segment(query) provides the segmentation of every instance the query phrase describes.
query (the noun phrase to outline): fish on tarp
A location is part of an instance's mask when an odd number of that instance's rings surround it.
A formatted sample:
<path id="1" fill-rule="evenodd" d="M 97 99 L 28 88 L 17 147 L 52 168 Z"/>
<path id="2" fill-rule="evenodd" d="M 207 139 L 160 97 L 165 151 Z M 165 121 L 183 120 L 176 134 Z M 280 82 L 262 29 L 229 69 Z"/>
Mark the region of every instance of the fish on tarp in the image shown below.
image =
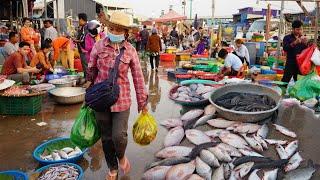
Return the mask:
<path id="1" fill-rule="evenodd" d="M 300 168 L 290 171 L 284 175 L 285 176 L 280 179 L 287 180 L 307 180 L 311 179 L 313 175 L 319 168 L 319 166 L 314 164 L 311 160 L 309 160 L 307 166 L 305 167 Z"/>
<path id="2" fill-rule="evenodd" d="M 232 160 L 231 156 L 227 153 L 228 152 L 220 148 L 216 147 L 211 147 L 213 148 L 208 148 L 209 151 L 214 154 L 215 157 L 220 161 L 227 162 L 231 162 Z"/>
<path id="3" fill-rule="evenodd" d="M 236 123 L 238 122 L 226 120 L 222 118 L 215 118 L 217 119 L 208 120 L 207 123 L 211 126 L 217 128 L 226 128 L 231 126 Z"/>
<path id="4" fill-rule="evenodd" d="M 251 162 L 259 163 L 264 162 L 271 162 L 272 160 L 271 158 L 267 157 L 250 156 L 249 156 L 245 156 L 238 158 L 231 163 L 235 166 L 237 166 L 244 163 Z"/>
<path id="5" fill-rule="evenodd" d="M 263 180 L 277 180 L 278 169 L 273 169 L 275 170 L 265 171 L 264 173 Z"/>
<path id="6" fill-rule="evenodd" d="M 241 134 L 242 136 L 250 146 L 251 147 L 255 150 L 259 152 L 263 152 L 263 148 L 261 144 L 253 138 L 251 137 L 246 136 L 246 134 Z"/>
<path id="7" fill-rule="evenodd" d="M 204 143 L 211 142 L 211 141 L 210 137 L 209 137 L 201 131 L 199 130 L 193 129 L 189 129 L 191 130 L 186 130 L 186 138 L 192 143 L 196 145 L 202 144 Z"/>
<path id="8" fill-rule="evenodd" d="M 231 133 L 223 133 L 219 135 L 219 137 L 223 143 L 229 144 L 230 145 L 236 148 L 248 149 L 248 143 L 242 138 L 238 135 Z"/>
<path id="9" fill-rule="evenodd" d="M 165 179 L 165 177 L 167 173 L 171 167 L 172 166 L 158 166 L 153 168 L 152 168 L 148 170 L 143 174 L 142 179 L 145 180 Z"/>
<path id="10" fill-rule="evenodd" d="M 235 157 L 241 157 L 242 155 L 240 151 L 236 148 L 230 145 L 223 143 L 221 143 L 217 145 L 217 147 L 226 151 L 230 156 Z"/>
<path id="11" fill-rule="evenodd" d="M 281 160 L 282 159 L 288 159 L 289 157 L 288 153 L 285 151 L 284 147 L 278 144 L 277 144 L 275 148 Z"/>
<path id="12" fill-rule="evenodd" d="M 220 143 L 218 142 L 207 142 L 209 143 L 205 143 L 197 145 L 193 148 L 189 155 L 189 156 L 191 159 L 195 159 L 198 155 L 199 156 L 201 151 L 208 148 L 213 147 L 214 147 L 218 144 Z"/>
<path id="13" fill-rule="evenodd" d="M 181 116 L 181 120 L 184 121 L 189 121 L 197 118 L 201 116 L 204 112 L 204 110 L 200 109 L 193 109 L 195 110 L 191 110 L 185 113 L 185 114 Z"/>
<path id="14" fill-rule="evenodd" d="M 214 170 L 213 175 L 212 173 L 212 178 L 210 179 L 215 180 L 224 180 L 225 179 L 224 176 L 224 169 L 222 165 L 221 166 Z"/>
<path id="15" fill-rule="evenodd" d="M 169 146 L 171 147 L 167 147 L 163 149 L 158 152 L 157 152 L 155 156 L 158 158 L 165 158 L 163 159 L 174 157 L 185 157 L 189 156 L 189 155 L 192 150 L 192 148 L 183 146 Z"/>
<path id="16" fill-rule="evenodd" d="M 298 148 L 298 140 L 297 140 L 290 142 L 285 148 L 286 154 L 287 152 L 288 157 L 290 157 L 295 153 Z"/>
<path id="17" fill-rule="evenodd" d="M 217 167 L 221 166 L 220 165 L 219 161 L 213 153 L 208 150 L 203 149 L 200 153 L 200 158 L 206 163 L 210 166 Z"/>
<path id="18" fill-rule="evenodd" d="M 244 163 L 240 165 L 239 165 L 232 170 L 235 171 L 236 177 L 238 177 L 242 178 L 248 174 L 254 165 L 254 162 L 248 162 Z"/>
<path id="19" fill-rule="evenodd" d="M 301 153 L 297 152 L 289 159 L 289 161 L 285 168 L 284 167 L 285 172 L 288 172 L 293 170 L 299 167 L 301 163 L 303 160 L 303 159 L 300 154 Z"/>
<path id="20" fill-rule="evenodd" d="M 260 144 L 263 148 L 264 149 L 268 149 L 268 144 L 267 143 L 263 138 L 258 135 L 255 135 L 254 133 L 253 137 L 259 144 L 260 142 Z"/>
<path id="21" fill-rule="evenodd" d="M 179 180 L 184 179 L 191 175 L 192 175 L 196 167 L 194 159 L 193 161 L 189 162 L 190 163 L 179 164 L 171 167 L 167 173 L 165 179 L 175 180 Z"/>
<path id="22" fill-rule="evenodd" d="M 212 170 L 210 166 L 203 161 L 200 159 L 202 158 L 196 157 L 195 164 L 196 162 L 196 170 L 197 174 L 206 179 L 207 180 L 211 180 L 212 172 Z"/>
<path id="23" fill-rule="evenodd" d="M 179 145 L 184 137 L 185 133 L 184 135 L 184 130 L 181 126 L 177 126 L 179 127 L 176 127 L 170 130 L 166 136 L 164 140 L 164 146 L 167 147 L 172 146 Z"/>
<path id="24" fill-rule="evenodd" d="M 179 164 L 186 163 L 190 162 L 192 160 L 188 157 L 172 157 L 174 158 L 169 158 L 165 159 L 155 162 L 151 163 L 146 169 L 150 169 L 157 166 L 171 166 Z"/>
<path id="25" fill-rule="evenodd" d="M 266 123 L 264 124 L 259 128 L 257 132 L 257 136 L 259 136 L 264 139 L 266 139 L 268 135 L 269 129 L 268 125 Z"/>
<path id="26" fill-rule="evenodd" d="M 164 126 L 169 129 L 172 128 L 178 127 L 179 126 L 183 126 L 183 124 L 180 118 L 170 118 L 172 119 L 167 119 L 163 121 L 160 122 L 160 125 Z"/>
<path id="27" fill-rule="evenodd" d="M 209 120 L 216 117 L 216 115 L 212 114 L 208 114 L 210 115 L 205 115 L 201 117 L 201 118 L 197 120 L 193 126 L 193 128 L 195 128 L 199 126 L 205 125 L 207 122 Z"/>
<path id="28" fill-rule="evenodd" d="M 231 132 L 223 129 L 212 129 L 214 130 L 210 130 L 203 132 L 208 136 L 214 138 L 219 137 L 220 134 L 225 133 L 229 133 Z"/>
<path id="29" fill-rule="evenodd" d="M 216 113 L 216 108 L 211 104 L 209 105 L 207 105 L 204 110 L 204 114 L 207 115 L 212 115 Z"/>
<path id="30" fill-rule="evenodd" d="M 295 133 L 287 128 L 276 124 L 272 124 L 275 126 L 276 130 L 285 135 L 290 137 L 295 138 L 297 137 L 296 133 Z"/>
<path id="31" fill-rule="evenodd" d="M 233 131 L 237 133 L 247 133 L 251 134 L 249 133 L 254 133 L 258 131 L 261 127 L 260 125 L 249 123 L 242 123 L 238 125 Z"/>

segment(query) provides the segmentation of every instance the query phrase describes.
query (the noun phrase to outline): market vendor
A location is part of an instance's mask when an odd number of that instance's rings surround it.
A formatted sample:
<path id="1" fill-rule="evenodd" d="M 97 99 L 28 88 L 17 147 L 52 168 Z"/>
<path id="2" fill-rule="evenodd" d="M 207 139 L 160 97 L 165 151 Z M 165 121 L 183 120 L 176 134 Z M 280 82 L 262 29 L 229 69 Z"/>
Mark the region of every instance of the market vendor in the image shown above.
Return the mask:
<path id="1" fill-rule="evenodd" d="M 241 39 L 237 39 L 235 42 L 236 47 L 235 48 L 235 54 L 241 59 L 243 63 L 246 62 L 248 64 L 250 64 L 250 57 L 249 52 L 247 48 L 244 44 L 244 41 Z"/>
<path id="2" fill-rule="evenodd" d="M 284 77 L 283 75 L 282 81 L 287 83 L 291 80 L 292 76 L 296 82 L 297 80 L 297 75 L 300 73 L 299 68 L 297 62 L 296 56 L 302 52 L 303 50 L 307 48 L 307 45 L 308 41 L 306 37 L 302 35 L 303 31 L 302 27 L 303 23 L 299 20 L 295 20 L 292 24 L 292 33 L 284 37 L 283 42 L 283 48 L 284 50 L 287 54 L 287 58 L 284 73 Z"/>
<path id="3" fill-rule="evenodd" d="M 68 69 L 74 69 L 74 53 L 72 49 L 71 48 L 71 41 L 69 38 L 61 36 L 52 41 L 52 45 L 54 52 L 54 54 L 53 59 L 55 63 L 60 59 L 63 67 L 67 68 Z"/>
<path id="4" fill-rule="evenodd" d="M 224 59 L 224 66 L 221 71 L 222 74 L 229 76 L 237 76 L 238 74 L 242 69 L 243 65 L 239 57 L 232 53 L 227 53 L 229 52 L 225 49 L 221 49 L 218 54 L 218 57 L 222 59 Z"/>
<path id="5" fill-rule="evenodd" d="M 41 46 L 41 50 L 35 55 L 31 61 L 30 66 L 33 67 L 37 67 L 38 69 L 42 69 L 42 73 L 44 73 L 49 72 L 47 71 L 53 72 L 53 69 L 49 60 L 49 54 L 52 48 L 52 47 L 50 43 L 51 42 L 45 41 L 44 42 Z"/>
<path id="6" fill-rule="evenodd" d="M 4 63 L 1 73 L 2 75 L 6 75 L 9 79 L 19 82 L 27 83 L 30 81 L 30 77 L 29 73 L 39 73 L 40 69 L 35 68 L 37 67 L 31 67 L 26 64 L 25 56 L 31 51 L 31 47 L 29 43 L 24 41 L 19 44 L 19 50 L 8 57 Z"/>

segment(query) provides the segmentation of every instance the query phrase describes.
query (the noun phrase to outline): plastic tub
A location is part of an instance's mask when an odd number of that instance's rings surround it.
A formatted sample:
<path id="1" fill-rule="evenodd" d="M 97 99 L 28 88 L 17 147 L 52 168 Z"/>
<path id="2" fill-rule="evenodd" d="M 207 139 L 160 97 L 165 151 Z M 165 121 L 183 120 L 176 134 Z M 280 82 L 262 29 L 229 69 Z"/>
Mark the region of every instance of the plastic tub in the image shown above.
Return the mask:
<path id="1" fill-rule="evenodd" d="M 277 74 L 276 71 L 272 70 L 265 70 L 261 69 L 261 74 Z"/>
<path id="2" fill-rule="evenodd" d="M 54 164 L 51 164 L 43 167 L 36 170 L 37 173 L 40 173 L 47 169 L 51 167 L 62 165 L 67 165 L 75 167 L 78 171 L 79 172 L 79 176 L 78 176 L 77 180 L 82 180 L 84 175 L 83 169 L 78 165 L 77 164 L 69 163 L 58 163 Z"/>
<path id="3" fill-rule="evenodd" d="M 174 54 L 162 53 L 164 54 L 160 54 L 160 60 L 163 61 L 175 61 L 175 59 L 176 55 Z"/>
<path id="4" fill-rule="evenodd" d="M 13 170 L 9 170 L 11 171 L 4 171 L 0 172 L 0 178 L 1 180 L 1 175 L 8 175 L 14 178 L 14 179 L 21 180 L 28 180 L 28 178 L 27 174 L 24 173 L 24 172 Z"/>

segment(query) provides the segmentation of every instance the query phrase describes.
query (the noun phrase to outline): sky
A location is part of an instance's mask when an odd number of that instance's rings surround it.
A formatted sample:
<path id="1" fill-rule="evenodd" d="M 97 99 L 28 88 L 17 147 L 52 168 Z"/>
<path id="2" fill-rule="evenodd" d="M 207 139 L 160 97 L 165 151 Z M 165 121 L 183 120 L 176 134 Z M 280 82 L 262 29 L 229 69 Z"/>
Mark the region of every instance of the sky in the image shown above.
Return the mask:
<path id="1" fill-rule="evenodd" d="M 119 2 L 125 2 L 131 4 L 135 13 L 148 17 L 159 17 L 161 13 L 161 10 L 165 10 L 166 13 L 169 9 L 169 6 L 172 5 L 174 10 L 181 14 L 183 14 L 182 4 L 182 0 L 116 0 Z M 237 13 L 237 9 L 247 7 L 267 8 L 267 2 L 260 0 L 216 0 L 216 7 L 215 16 L 230 16 Z M 200 16 L 211 16 L 212 0 L 193 0 L 192 17 L 194 17 L 196 13 Z M 285 12 L 297 12 L 301 11 L 298 5 L 294 2 L 285 2 Z M 281 6 L 281 2 L 270 2 L 272 6 L 271 7 L 279 10 Z M 189 18 L 190 10 L 190 0 L 186 0 L 187 4 L 186 9 L 186 14 Z M 314 3 L 303 3 L 306 5 L 307 9 L 311 10 L 315 7 Z M 257 1 L 259 1 L 258 5 Z"/>

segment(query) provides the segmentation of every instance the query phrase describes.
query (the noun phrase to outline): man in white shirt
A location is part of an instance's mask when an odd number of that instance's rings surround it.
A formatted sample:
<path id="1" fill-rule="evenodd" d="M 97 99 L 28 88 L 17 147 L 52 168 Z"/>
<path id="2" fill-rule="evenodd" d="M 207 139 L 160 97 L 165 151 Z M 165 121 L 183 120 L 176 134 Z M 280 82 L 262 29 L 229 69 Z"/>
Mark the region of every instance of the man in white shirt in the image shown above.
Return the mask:
<path id="1" fill-rule="evenodd" d="M 242 70 L 242 67 L 243 65 L 240 58 L 233 54 L 228 52 L 226 49 L 221 49 L 218 54 L 218 58 L 219 57 L 223 59 L 224 59 L 224 67 L 222 71 L 225 75 L 233 76 L 237 76 L 238 72 Z"/>
<path id="2" fill-rule="evenodd" d="M 47 39 L 51 39 L 52 41 L 58 37 L 58 33 L 56 29 L 53 26 L 53 22 L 50 20 L 46 20 L 44 21 L 45 31 L 44 40 Z"/>
<path id="3" fill-rule="evenodd" d="M 244 45 L 243 40 L 239 39 L 238 38 L 235 42 L 236 46 L 235 52 L 239 57 L 244 58 L 245 58 L 246 61 L 249 66 L 250 63 L 250 57 L 249 52 L 246 46 Z M 244 64 L 244 61 L 243 62 Z"/>
<path id="4" fill-rule="evenodd" d="M 19 47 L 19 43 L 18 45 L 19 40 L 19 36 L 17 32 L 10 32 L 9 35 L 9 41 L 5 43 L 4 48 L 4 52 L 5 52 L 4 54 L 5 58 L 6 58 L 15 52 L 18 51 Z"/>

